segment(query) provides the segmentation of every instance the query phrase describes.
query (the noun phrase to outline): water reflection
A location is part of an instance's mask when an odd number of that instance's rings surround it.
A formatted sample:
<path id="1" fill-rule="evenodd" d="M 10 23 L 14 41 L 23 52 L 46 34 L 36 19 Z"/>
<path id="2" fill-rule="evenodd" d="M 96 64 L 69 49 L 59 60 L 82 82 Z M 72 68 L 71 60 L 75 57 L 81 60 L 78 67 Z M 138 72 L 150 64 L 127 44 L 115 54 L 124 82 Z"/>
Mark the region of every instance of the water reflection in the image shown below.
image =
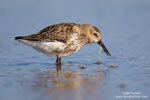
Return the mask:
<path id="1" fill-rule="evenodd" d="M 96 99 L 100 98 L 100 95 L 96 92 L 98 88 L 99 90 L 103 79 L 103 72 L 97 72 L 92 75 L 90 74 L 82 74 L 80 70 L 79 71 L 70 69 L 71 68 L 64 68 L 66 69 L 62 69 L 62 71 L 56 72 L 58 71 L 53 71 L 49 70 L 42 72 L 33 74 L 35 75 L 32 85 L 29 88 L 33 90 L 34 91 L 41 91 L 42 89 L 42 93 L 41 94 L 45 95 L 41 97 L 43 97 L 52 98 L 57 100 L 58 99 L 65 100 L 68 98 L 76 100 L 80 100 L 93 97 Z"/>
<path id="2" fill-rule="evenodd" d="M 61 71 L 61 64 L 56 64 L 56 71 Z"/>

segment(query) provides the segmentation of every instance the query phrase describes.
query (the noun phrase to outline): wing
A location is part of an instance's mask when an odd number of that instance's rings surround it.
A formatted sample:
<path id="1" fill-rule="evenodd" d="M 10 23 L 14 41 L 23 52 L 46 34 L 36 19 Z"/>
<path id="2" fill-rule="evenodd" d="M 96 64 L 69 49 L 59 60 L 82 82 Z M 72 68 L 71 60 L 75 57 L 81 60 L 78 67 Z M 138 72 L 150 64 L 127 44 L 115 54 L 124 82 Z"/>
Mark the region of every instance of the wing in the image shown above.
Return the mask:
<path id="1" fill-rule="evenodd" d="M 38 41 L 46 41 L 44 42 L 57 41 L 63 42 L 65 43 L 69 38 L 72 33 L 73 35 L 73 26 L 77 24 L 74 23 L 60 23 L 62 24 L 57 24 L 50 26 L 47 27 L 41 30 L 40 32 L 26 36 L 25 36 L 21 38 L 25 40 Z"/>

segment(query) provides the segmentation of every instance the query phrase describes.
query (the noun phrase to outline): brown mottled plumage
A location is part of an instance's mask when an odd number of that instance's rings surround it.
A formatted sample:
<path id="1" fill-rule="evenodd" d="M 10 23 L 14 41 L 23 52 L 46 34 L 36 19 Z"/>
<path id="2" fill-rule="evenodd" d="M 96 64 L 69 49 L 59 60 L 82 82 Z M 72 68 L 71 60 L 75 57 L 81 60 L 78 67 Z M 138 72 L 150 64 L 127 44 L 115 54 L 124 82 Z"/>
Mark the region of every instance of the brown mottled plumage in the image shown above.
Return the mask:
<path id="1" fill-rule="evenodd" d="M 54 40 L 59 41 L 65 43 L 69 38 L 69 37 L 73 32 L 73 26 L 76 24 L 72 23 L 60 23 L 62 24 L 57 24 L 50 26 L 47 27 L 41 30 L 41 31 L 34 34 L 30 34 L 32 35 L 22 37 L 22 39 L 34 41 L 46 41 L 44 42 L 56 41 Z"/>
<path id="2" fill-rule="evenodd" d="M 80 48 L 86 44 L 93 43 L 97 43 L 102 46 L 102 47 L 108 56 L 109 55 L 111 54 L 109 52 L 103 43 L 101 39 L 101 33 L 99 30 L 99 29 L 92 25 L 88 24 L 84 24 L 66 23 L 59 23 L 61 24 L 57 24 L 49 26 L 34 34 L 29 35 L 27 36 L 15 37 L 15 40 L 17 40 L 21 42 L 31 46 L 35 49 L 48 55 L 49 56 L 56 56 L 57 58 L 56 62 L 58 65 L 58 63 L 60 64 L 61 57 L 69 55 L 74 53 L 80 49 Z"/>

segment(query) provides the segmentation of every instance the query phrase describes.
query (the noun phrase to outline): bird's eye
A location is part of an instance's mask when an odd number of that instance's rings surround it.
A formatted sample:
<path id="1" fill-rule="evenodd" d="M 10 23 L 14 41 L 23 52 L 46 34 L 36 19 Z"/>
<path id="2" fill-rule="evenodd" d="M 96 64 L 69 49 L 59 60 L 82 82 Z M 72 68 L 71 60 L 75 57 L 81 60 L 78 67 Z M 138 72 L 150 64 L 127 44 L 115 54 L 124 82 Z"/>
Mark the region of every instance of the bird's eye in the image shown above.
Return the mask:
<path id="1" fill-rule="evenodd" d="M 98 37 L 97 33 L 94 33 L 94 36 Z"/>

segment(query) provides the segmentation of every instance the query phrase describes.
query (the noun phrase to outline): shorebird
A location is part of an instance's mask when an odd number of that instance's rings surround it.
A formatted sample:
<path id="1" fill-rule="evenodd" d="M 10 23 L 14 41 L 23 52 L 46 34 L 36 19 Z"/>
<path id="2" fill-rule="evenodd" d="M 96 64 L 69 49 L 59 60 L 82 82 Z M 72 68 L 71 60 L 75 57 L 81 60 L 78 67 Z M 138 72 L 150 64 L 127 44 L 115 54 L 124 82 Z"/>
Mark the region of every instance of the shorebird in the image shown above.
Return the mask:
<path id="1" fill-rule="evenodd" d="M 34 34 L 33 34 L 26 36 L 21 36 L 15 37 L 15 40 L 19 40 L 18 41 L 28 45 L 31 46 L 38 51 L 43 53 L 49 56 L 56 57 L 57 57 L 56 62 L 57 66 L 61 64 L 61 57 L 70 55 L 76 52 L 83 46 L 86 44 L 97 43 L 101 46 L 107 55 L 109 56 L 111 55 L 107 49 L 102 41 L 101 37 L 101 33 L 99 29 L 92 25 L 88 24 L 84 24 L 68 23 L 59 23 L 61 24 L 57 24 L 49 26 Z"/>

